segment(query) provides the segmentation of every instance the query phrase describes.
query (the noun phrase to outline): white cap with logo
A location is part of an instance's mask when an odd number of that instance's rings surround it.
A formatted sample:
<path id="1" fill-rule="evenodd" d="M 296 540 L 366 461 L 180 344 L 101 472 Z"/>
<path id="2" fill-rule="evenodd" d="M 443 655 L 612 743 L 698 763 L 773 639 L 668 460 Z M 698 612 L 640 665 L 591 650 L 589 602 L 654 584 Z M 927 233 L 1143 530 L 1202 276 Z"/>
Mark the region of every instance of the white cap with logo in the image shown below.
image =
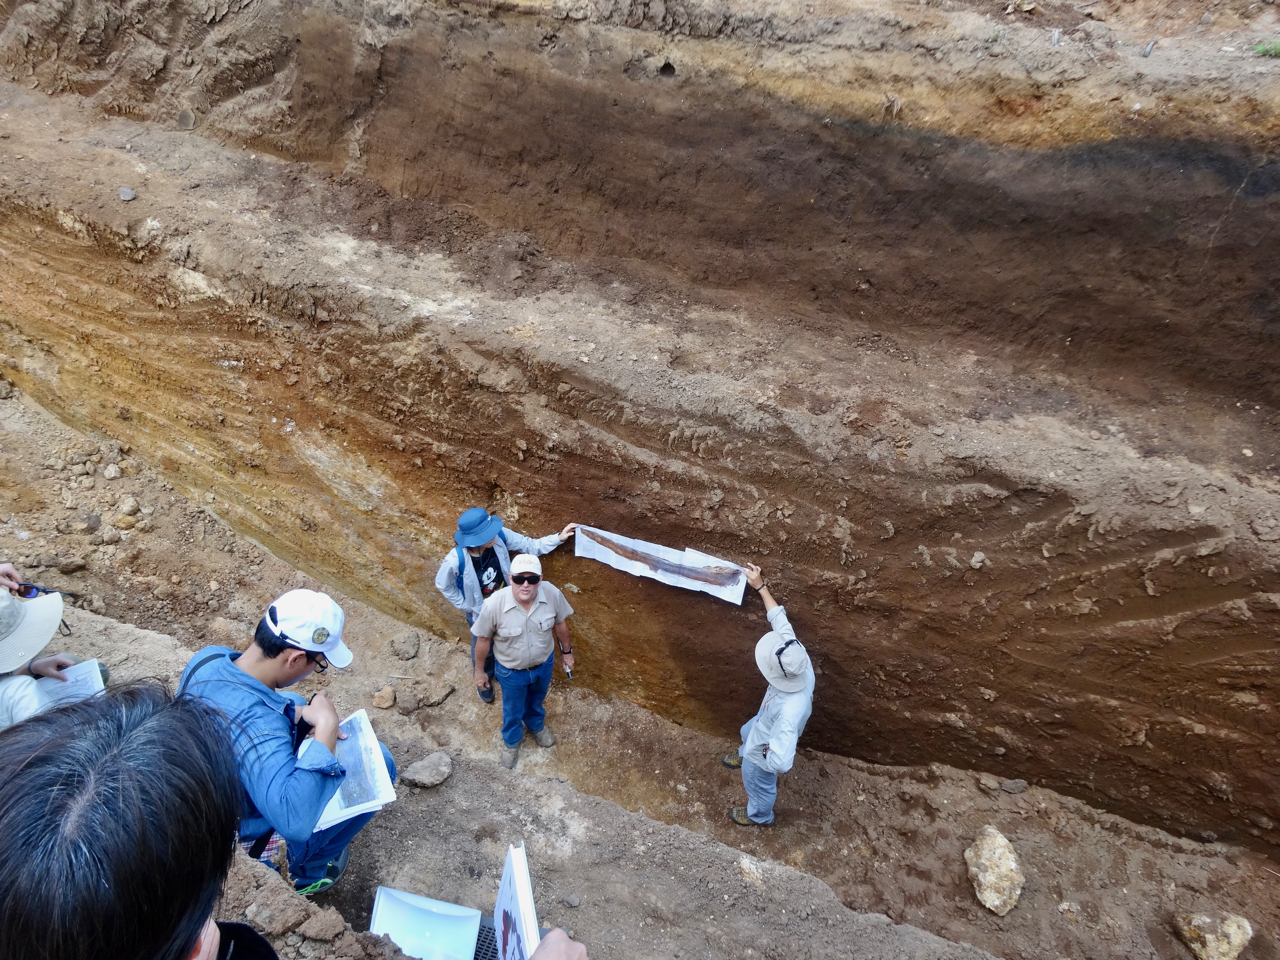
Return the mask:
<path id="1" fill-rule="evenodd" d="M 292 646 L 314 653 L 321 653 L 333 667 L 344 668 L 352 663 L 353 655 L 341 639 L 345 618 L 342 609 L 333 599 L 322 593 L 304 589 L 295 589 L 284 594 L 271 605 L 264 620 L 273 634 Z"/>
<path id="2" fill-rule="evenodd" d="M 10 594 L 7 589 L 0 588 L 0 674 L 9 673 L 24 666 L 45 648 L 54 635 L 62 618 L 63 602 L 61 594 L 54 592 L 24 602 Z"/>
<path id="3" fill-rule="evenodd" d="M 528 554 L 519 554 L 511 560 L 510 570 L 512 575 L 521 574 L 530 574 L 542 575 L 542 569 L 540 561 L 538 557 Z"/>

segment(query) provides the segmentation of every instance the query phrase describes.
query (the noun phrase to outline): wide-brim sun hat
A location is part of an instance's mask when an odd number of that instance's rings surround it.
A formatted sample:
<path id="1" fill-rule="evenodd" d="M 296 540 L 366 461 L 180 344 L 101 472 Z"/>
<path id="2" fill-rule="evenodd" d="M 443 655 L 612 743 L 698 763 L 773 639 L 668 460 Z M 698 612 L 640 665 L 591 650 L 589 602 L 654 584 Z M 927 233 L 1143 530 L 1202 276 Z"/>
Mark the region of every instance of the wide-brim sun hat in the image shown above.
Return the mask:
<path id="1" fill-rule="evenodd" d="M 808 674 L 812 669 L 807 652 L 799 642 L 792 643 L 783 651 L 781 664 L 777 653 L 787 642 L 776 631 L 770 631 L 760 638 L 755 649 L 755 659 L 760 672 L 773 686 L 784 692 L 798 692 L 805 688 Z"/>
<path id="2" fill-rule="evenodd" d="M 455 542 L 461 547 L 475 547 L 483 545 L 497 536 L 504 523 L 500 517 L 492 516 L 482 508 L 476 507 L 463 512 L 458 520 L 458 528 L 454 534 Z"/>
<path id="3" fill-rule="evenodd" d="M 46 647 L 55 634 L 62 619 L 63 603 L 61 594 L 54 592 L 24 602 L 13 596 L 5 589 L 0 589 L 0 674 L 10 673 L 26 665 Z"/>
<path id="4" fill-rule="evenodd" d="M 310 652 L 322 654 L 332 666 L 341 669 L 350 665 L 354 655 L 341 639 L 346 617 L 340 606 L 326 594 L 305 589 L 295 589 L 284 594 L 271 605 L 265 618 L 268 627 L 274 634 L 293 646 Z"/>

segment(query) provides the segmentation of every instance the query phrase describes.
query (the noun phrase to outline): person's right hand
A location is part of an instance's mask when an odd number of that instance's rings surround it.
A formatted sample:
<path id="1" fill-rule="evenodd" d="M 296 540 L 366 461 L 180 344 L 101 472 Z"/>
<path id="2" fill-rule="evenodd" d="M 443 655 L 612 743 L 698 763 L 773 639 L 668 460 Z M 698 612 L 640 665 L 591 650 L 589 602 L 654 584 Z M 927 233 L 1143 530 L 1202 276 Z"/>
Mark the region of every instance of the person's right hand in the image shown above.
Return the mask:
<path id="1" fill-rule="evenodd" d="M 529 960 L 589 960 L 585 946 L 570 939 L 563 928 L 555 928 L 543 938 Z"/>
<path id="2" fill-rule="evenodd" d="M 764 582 L 762 572 L 760 567 L 753 563 L 747 563 L 744 567 L 746 574 L 747 584 L 757 591 L 762 587 Z"/>
<path id="3" fill-rule="evenodd" d="M 339 718 L 335 708 L 326 691 L 320 691 L 314 695 L 311 701 L 298 714 L 298 718 L 314 726 L 318 738 L 323 738 L 324 734 L 331 731 L 336 733 L 336 739 L 346 739 L 346 734 L 339 728 Z"/>
<path id="4" fill-rule="evenodd" d="M 483 690 L 489 689 L 490 685 L 490 680 L 486 672 L 484 671 L 483 666 L 477 666 L 474 675 L 475 682 L 478 689 Z"/>
<path id="5" fill-rule="evenodd" d="M 13 564 L 7 562 L 5 563 L 0 563 L 0 588 L 8 589 L 11 594 L 17 595 L 21 581 L 21 575 Z"/>

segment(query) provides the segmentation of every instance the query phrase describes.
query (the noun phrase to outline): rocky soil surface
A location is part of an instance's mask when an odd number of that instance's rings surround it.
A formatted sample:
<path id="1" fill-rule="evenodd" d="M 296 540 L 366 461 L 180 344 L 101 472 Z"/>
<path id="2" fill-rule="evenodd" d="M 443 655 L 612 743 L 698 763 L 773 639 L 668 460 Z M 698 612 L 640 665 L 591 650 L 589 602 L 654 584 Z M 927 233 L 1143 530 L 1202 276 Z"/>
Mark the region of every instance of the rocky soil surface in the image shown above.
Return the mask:
<path id="1" fill-rule="evenodd" d="M 365 936 L 375 887 L 386 885 L 491 911 L 507 843 L 526 840 L 532 853 L 535 897 L 543 924 L 564 925 L 590 946 L 592 957 L 845 957 L 852 948 L 871 957 L 1090 957 L 1182 959 L 1189 956 L 1174 932 L 1180 913 L 1241 914 L 1256 930 L 1245 960 L 1280 956 L 1272 860 L 1239 846 L 1183 840 L 1025 782 L 945 767 L 884 767 L 805 748 L 781 788 L 777 828 L 748 832 L 728 822 L 726 810 L 744 796 L 738 778 L 717 763 L 732 741 L 676 725 L 622 699 L 604 698 L 557 676 L 548 705 L 558 746 L 544 751 L 528 740 L 513 773 L 497 765 L 500 713 L 469 692 L 469 660 L 464 645 L 397 621 L 299 572 L 228 529 L 202 506 L 181 496 L 149 465 L 130 453 L 120 461 L 134 469 L 114 480 L 40 468 L 51 458 L 115 456 L 111 444 L 75 434 L 17 392 L 0 403 L 0 497 L 7 506 L 0 532 L 0 555 L 60 559 L 28 570 L 36 581 L 73 591 L 109 616 L 70 607 L 65 650 L 106 662 L 119 682 L 152 676 L 173 684 L 194 650 L 211 641 L 245 647 L 262 608 L 284 590 L 301 585 L 335 593 L 344 605 L 355 664 L 307 681 L 302 692 L 325 686 L 343 714 L 365 707 L 401 769 L 442 749 L 451 758 L 452 774 L 436 788 L 398 787 L 398 797 L 361 836 L 342 884 L 312 907 L 245 861 L 232 876 L 223 913 L 253 923 L 274 938 L 286 957 L 395 957 Z M 1012 841 L 1026 879 L 1017 907 L 1001 918 L 979 905 L 963 853 L 988 824 Z M 120 543 L 92 544 L 133 499 L 143 520 L 121 531 Z M 93 514 L 109 520 L 92 533 L 67 527 Z M 579 666 L 586 676 L 607 666 L 584 656 Z"/>

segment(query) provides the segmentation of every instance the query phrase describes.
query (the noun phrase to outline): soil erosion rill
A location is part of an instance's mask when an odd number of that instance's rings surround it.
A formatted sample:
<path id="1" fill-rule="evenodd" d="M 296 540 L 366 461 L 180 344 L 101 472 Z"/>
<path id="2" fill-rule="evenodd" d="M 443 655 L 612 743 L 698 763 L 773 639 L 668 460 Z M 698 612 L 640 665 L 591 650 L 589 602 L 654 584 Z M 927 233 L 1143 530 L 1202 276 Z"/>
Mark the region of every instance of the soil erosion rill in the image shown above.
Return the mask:
<path id="1" fill-rule="evenodd" d="M 318 0 L 176 4 L 123 17 L 110 3 L 33 0 L 0 11 L 0 348 L 4 375 L 71 424 L 130 447 L 178 489 L 288 561 L 402 619 L 454 636 L 465 624 L 431 584 L 462 510 L 480 505 L 521 529 L 554 529 L 567 517 L 636 538 L 764 565 L 809 652 L 824 702 L 801 744 L 889 763 L 944 762 L 1046 784 L 1137 819 L 1201 836 L 1280 842 L 1275 637 L 1280 626 L 1280 434 L 1277 429 L 1280 275 L 1279 61 L 1254 55 L 1252 42 L 1280 32 L 1275 4 L 1112 2 L 1003 10 L 975 3 L 783 4 L 443 3 L 346 6 Z M 577 680 L 724 736 L 756 708 L 759 676 L 736 646 L 763 627 L 758 613 L 557 554 L 547 556 L 546 577 L 570 590 L 583 663 L 622 665 Z"/>

